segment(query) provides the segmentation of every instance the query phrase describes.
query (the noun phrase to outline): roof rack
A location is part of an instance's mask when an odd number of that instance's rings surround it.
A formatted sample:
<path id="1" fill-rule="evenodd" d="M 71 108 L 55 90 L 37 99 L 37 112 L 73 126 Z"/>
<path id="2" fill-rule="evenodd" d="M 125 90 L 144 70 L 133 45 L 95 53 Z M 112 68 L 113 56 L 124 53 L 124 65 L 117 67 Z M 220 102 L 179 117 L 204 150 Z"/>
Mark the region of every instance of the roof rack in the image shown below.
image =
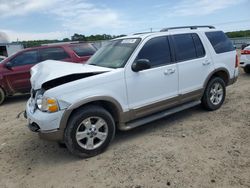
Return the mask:
<path id="1" fill-rule="evenodd" d="M 152 32 L 138 32 L 140 33 L 135 33 L 132 35 L 139 35 L 143 34 L 154 33 Z"/>
<path id="2" fill-rule="evenodd" d="M 190 28 L 192 30 L 193 29 L 204 28 L 215 29 L 215 27 L 213 26 L 206 25 L 202 26 L 186 26 L 174 27 L 164 28 L 159 31 L 163 32 L 176 29 L 181 29 Z"/>

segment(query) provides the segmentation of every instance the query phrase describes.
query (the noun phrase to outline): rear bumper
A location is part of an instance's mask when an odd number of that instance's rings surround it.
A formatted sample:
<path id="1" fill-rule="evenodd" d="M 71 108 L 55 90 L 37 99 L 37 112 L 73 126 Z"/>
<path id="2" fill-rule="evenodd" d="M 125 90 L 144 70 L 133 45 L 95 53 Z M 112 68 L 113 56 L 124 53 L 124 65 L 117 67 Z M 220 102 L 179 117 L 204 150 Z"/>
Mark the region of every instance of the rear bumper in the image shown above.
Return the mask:
<path id="1" fill-rule="evenodd" d="M 235 77 L 230 79 L 228 83 L 228 85 L 232 85 L 233 84 L 238 80 L 238 76 Z"/>
<path id="2" fill-rule="evenodd" d="M 230 78 L 228 84 L 226 85 L 232 85 L 233 84 L 238 80 L 239 70 L 237 67 L 234 72 L 234 74 L 233 78 Z"/>

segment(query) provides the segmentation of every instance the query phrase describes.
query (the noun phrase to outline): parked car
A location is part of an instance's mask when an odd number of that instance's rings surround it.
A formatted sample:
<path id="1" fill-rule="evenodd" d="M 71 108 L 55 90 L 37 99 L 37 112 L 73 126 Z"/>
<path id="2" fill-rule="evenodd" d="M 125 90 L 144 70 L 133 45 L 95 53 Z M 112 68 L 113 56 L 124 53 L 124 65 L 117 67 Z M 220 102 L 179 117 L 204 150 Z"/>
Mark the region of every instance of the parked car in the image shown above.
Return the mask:
<path id="1" fill-rule="evenodd" d="M 223 104 L 226 94 L 226 87 L 234 83 L 238 76 L 238 67 L 237 54 L 231 42 L 223 32 L 211 26 L 207 28 L 203 26 L 191 26 L 193 27 L 170 28 L 155 33 L 141 34 L 115 39 L 103 48 L 99 49 L 85 65 L 64 63 L 53 61 L 47 61 L 33 67 L 31 72 L 32 94 L 27 103 L 25 116 L 27 117 L 29 128 L 33 131 L 39 133 L 41 138 L 64 142 L 71 153 L 81 157 L 89 157 L 99 154 L 105 150 L 113 138 L 117 129 L 122 130 L 128 130 L 182 110 L 192 107 L 201 103 L 207 110 L 217 110 Z"/>
<path id="2" fill-rule="evenodd" d="M 0 56 L 0 62 L 4 60 L 6 57 L 4 56 Z"/>
<path id="3" fill-rule="evenodd" d="M 246 73 L 250 73 L 250 46 L 245 47 L 242 51 L 241 49 L 240 64 L 240 65 L 244 70 Z"/>
<path id="4" fill-rule="evenodd" d="M 90 57 L 92 55 L 96 52 L 96 48 L 88 43 L 78 43 L 76 44 L 65 44 L 49 45 L 31 48 L 23 50 L 10 57 L 7 58 L 1 62 L 0 67 L 0 105 L 6 97 L 6 96 L 10 96 L 19 93 L 25 93 L 30 92 L 31 87 L 30 82 L 30 68 L 36 64 L 43 61 L 48 60 L 57 60 L 78 63 L 83 63 L 87 61 Z"/>

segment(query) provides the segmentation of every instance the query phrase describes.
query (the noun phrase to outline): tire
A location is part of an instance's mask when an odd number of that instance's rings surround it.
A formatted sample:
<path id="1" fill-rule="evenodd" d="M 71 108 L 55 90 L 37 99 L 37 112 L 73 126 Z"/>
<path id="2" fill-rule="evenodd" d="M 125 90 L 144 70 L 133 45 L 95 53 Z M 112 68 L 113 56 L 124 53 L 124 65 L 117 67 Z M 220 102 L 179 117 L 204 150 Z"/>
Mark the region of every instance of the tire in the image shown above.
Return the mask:
<path id="1" fill-rule="evenodd" d="M 245 74 L 246 73 L 250 73 L 250 67 L 248 66 L 244 67 Z"/>
<path id="2" fill-rule="evenodd" d="M 211 111 L 219 109 L 223 103 L 225 99 L 226 93 L 226 86 L 224 80 L 219 77 L 213 77 L 208 83 L 203 95 L 201 102 L 202 106 L 207 110 Z"/>
<path id="3" fill-rule="evenodd" d="M 106 149 L 114 137 L 115 133 L 115 124 L 113 119 L 110 113 L 103 108 L 99 106 L 94 105 L 90 105 L 79 109 L 71 116 L 65 131 L 64 136 L 64 141 L 69 151 L 73 154 L 82 158 L 92 157 L 101 153 Z"/>
<path id="4" fill-rule="evenodd" d="M 4 102 L 6 95 L 5 97 L 5 92 L 4 91 L 0 86 L 0 105 Z"/>

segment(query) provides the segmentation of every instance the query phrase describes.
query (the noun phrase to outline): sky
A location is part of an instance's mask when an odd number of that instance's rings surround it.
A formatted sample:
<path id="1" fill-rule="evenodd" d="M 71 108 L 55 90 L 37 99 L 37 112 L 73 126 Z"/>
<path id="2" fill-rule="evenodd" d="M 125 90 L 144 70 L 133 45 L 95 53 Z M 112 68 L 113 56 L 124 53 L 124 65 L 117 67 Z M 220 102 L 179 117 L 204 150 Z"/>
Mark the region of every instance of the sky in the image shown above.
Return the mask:
<path id="1" fill-rule="evenodd" d="M 250 28 L 250 18 L 249 14 L 250 0 L 219 0 L 215 1 L 207 0 L 181 0 L 177 1 L 171 0 L 0 0 L 0 32 L 5 32 L 8 36 L 10 41 L 14 41 L 50 39 L 58 39 L 69 38 L 75 33 L 87 35 L 104 34 L 118 35 L 123 34 L 127 35 L 139 32 L 149 31 L 151 30 L 156 31 L 166 27 L 192 25 L 213 25 L 225 31 L 245 30 Z"/>

